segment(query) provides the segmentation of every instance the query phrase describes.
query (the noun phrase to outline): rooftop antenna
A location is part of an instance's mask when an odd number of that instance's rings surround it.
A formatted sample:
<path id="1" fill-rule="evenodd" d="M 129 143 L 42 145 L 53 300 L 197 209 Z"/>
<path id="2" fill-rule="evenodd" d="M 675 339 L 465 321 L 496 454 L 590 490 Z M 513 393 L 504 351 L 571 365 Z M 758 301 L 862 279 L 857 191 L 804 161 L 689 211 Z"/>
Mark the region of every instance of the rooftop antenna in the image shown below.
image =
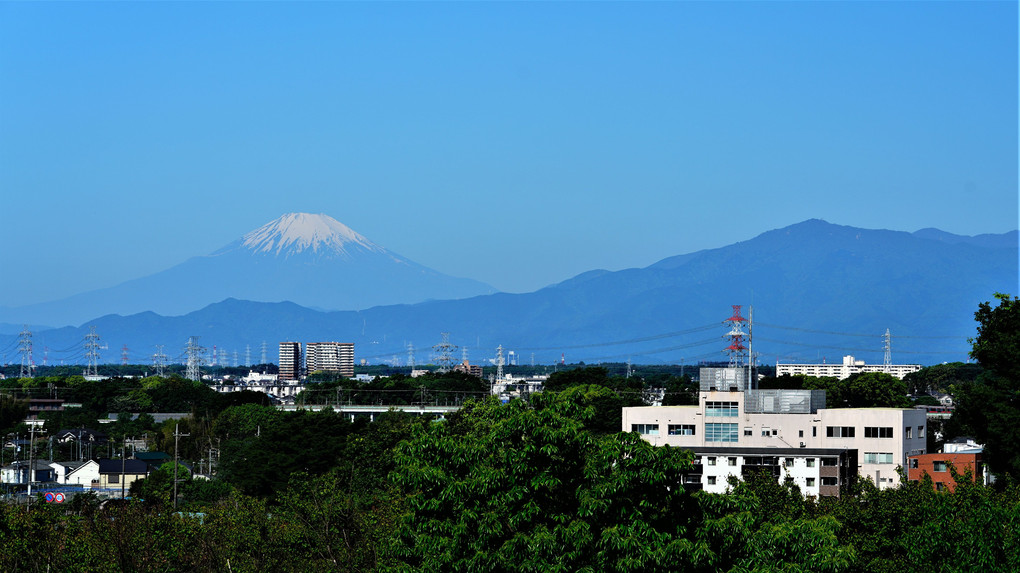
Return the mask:
<path id="1" fill-rule="evenodd" d="M 25 325 L 19 336 L 18 349 L 22 357 L 19 377 L 24 378 L 32 378 L 32 338 L 32 332 L 28 330 L 28 325 Z"/>
<path id="2" fill-rule="evenodd" d="M 86 355 L 88 363 L 85 375 L 94 377 L 98 376 L 98 362 L 100 357 L 99 350 L 101 348 L 99 335 L 96 332 L 96 326 L 89 326 L 90 330 L 86 337 L 85 345 L 86 349 Z"/>

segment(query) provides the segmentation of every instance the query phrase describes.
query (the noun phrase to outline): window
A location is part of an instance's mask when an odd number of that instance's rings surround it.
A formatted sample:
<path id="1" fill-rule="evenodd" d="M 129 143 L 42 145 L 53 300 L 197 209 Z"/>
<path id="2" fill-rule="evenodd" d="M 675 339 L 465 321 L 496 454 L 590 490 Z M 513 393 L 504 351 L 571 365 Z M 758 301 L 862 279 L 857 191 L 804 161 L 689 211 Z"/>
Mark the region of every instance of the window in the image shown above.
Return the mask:
<path id="1" fill-rule="evenodd" d="M 918 463 L 918 459 L 914 458 L 909 460 L 909 468 L 912 469 L 918 469 L 919 465 Z"/>
<path id="2" fill-rule="evenodd" d="M 799 438 L 803 438 L 804 436 L 804 432 L 803 430 L 799 430 L 798 432 L 798 436 Z"/>
<path id="3" fill-rule="evenodd" d="M 923 426 L 917 426 L 917 437 L 920 438 L 926 437 L 924 435 L 924 430 L 925 426 L 921 425 Z"/>
<path id="4" fill-rule="evenodd" d="M 119 483 L 121 477 L 117 474 L 109 474 L 109 478 L 108 479 L 109 483 Z"/>
<path id="5" fill-rule="evenodd" d="M 752 427 L 744 427 L 744 433 L 743 431 L 744 436 L 751 436 L 753 435 L 753 431 Z"/>
<path id="6" fill-rule="evenodd" d="M 728 457 L 727 460 L 728 466 L 736 466 L 737 464 L 737 458 L 735 457 Z"/>
<path id="7" fill-rule="evenodd" d="M 716 457 L 708 457 L 707 460 L 707 465 L 711 466 L 715 466 L 716 464 Z"/>
<path id="8" fill-rule="evenodd" d="M 824 467 L 829 467 L 836 466 L 837 464 L 837 458 L 821 458 L 821 465 Z"/>
<path id="9" fill-rule="evenodd" d="M 855 437 L 855 427 L 851 426 L 826 426 L 826 436 L 832 438 L 851 438 Z"/>
<path id="10" fill-rule="evenodd" d="M 865 438 L 893 438 L 893 427 L 865 427 Z"/>
<path id="11" fill-rule="evenodd" d="M 785 467 L 790 468 L 794 467 L 794 459 L 792 458 L 785 458 L 784 463 Z"/>
<path id="12" fill-rule="evenodd" d="M 632 424 L 632 432 L 636 432 L 645 435 L 659 435 L 659 424 Z"/>
<path id="13" fill-rule="evenodd" d="M 807 457 L 806 462 L 807 467 L 815 467 L 815 459 L 813 458 L 808 458 Z"/>
<path id="14" fill-rule="evenodd" d="M 689 474 L 684 476 L 684 483 L 692 484 L 696 484 L 700 483 L 700 475 L 694 474 Z"/>
<path id="15" fill-rule="evenodd" d="M 838 485 L 838 481 L 836 477 L 821 477 L 821 486 L 834 486 Z"/>
<path id="16" fill-rule="evenodd" d="M 707 480 L 708 485 L 715 485 L 716 483 L 716 476 L 709 476 L 708 475 Z"/>
<path id="17" fill-rule="evenodd" d="M 705 411 L 705 416 L 720 417 L 737 417 L 739 414 L 739 409 L 738 402 L 730 402 L 711 401 L 706 402 Z"/>
<path id="18" fill-rule="evenodd" d="M 935 472 L 947 472 L 947 461 L 933 461 L 933 468 Z"/>
<path id="19" fill-rule="evenodd" d="M 806 486 L 809 487 L 814 487 L 816 483 L 816 478 L 810 477 L 806 479 Z"/>
<path id="20" fill-rule="evenodd" d="M 905 439 L 912 439 L 912 429 L 910 426 L 906 426 L 904 434 L 905 434 Z"/>
<path id="21" fill-rule="evenodd" d="M 684 435 L 691 436 L 695 435 L 695 426 L 688 424 L 668 424 L 668 435 Z"/>
<path id="22" fill-rule="evenodd" d="M 768 427 L 763 427 L 761 431 L 761 436 L 764 437 L 770 437 L 771 435 L 771 431 Z"/>
<path id="23" fill-rule="evenodd" d="M 817 437 L 817 427 L 812 427 L 812 437 Z"/>
<path id="24" fill-rule="evenodd" d="M 738 442 L 739 434 L 738 424 L 734 423 L 705 423 L 705 442 Z"/>
<path id="25" fill-rule="evenodd" d="M 941 482 L 935 484 L 937 492 L 938 491 L 944 491 L 946 488 L 946 484 Z"/>
<path id="26" fill-rule="evenodd" d="M 877 453 L 871 452 L 864 454 L 864 463 L 871 464 L 890 464 L 894 462 L 892 461 L 893 453 Z"/>

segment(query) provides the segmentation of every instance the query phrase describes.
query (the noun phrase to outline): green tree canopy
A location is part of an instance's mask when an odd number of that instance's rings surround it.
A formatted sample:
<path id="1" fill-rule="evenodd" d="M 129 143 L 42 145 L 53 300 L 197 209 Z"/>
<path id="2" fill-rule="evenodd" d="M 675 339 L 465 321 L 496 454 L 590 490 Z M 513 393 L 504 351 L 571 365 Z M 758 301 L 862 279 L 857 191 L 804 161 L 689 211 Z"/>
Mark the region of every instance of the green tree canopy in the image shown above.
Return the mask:
<path id="1" fill-rule="evenodd" d="M 968 432 L 985 445 L 984 458 L 995 473 L 1008 475 L 1020 480 L 1020 301 L 1015 297 L 997 294 L 998 306 L 993 307 L 989 302 L 981 303 L 975 317 L 978 323 L 978 335 L 973 341 L 972 357 L 978 360 L 984 370 L 976 381 L 956 386 L 956 410 L 954 414 L 955 427 Z"/>
<path id="2" fill-rule="evenodd" d="M 694 504 L 683 488 L 681 475 L 691 467 L 691 453 L 668 447 L 655 448 L 634 434 L 598 435 L 584 428 L 583 422 L 566 415 L 565 408 L 583 416 L 594 413 L 548 395 L 536 396 L 533 406 L 517 400 L 504 405 L 492 399 L 470 404 L 444 422 L 420 428 L 411 440 L 399 446 L 392 480 L 407 497 L 408 512 L 397 533 L 395 552 L 412 570 L 424 571 L 673 571 L 679 562 L 695 565 L 706 560 L 707 549 L 686 538 Z"/>

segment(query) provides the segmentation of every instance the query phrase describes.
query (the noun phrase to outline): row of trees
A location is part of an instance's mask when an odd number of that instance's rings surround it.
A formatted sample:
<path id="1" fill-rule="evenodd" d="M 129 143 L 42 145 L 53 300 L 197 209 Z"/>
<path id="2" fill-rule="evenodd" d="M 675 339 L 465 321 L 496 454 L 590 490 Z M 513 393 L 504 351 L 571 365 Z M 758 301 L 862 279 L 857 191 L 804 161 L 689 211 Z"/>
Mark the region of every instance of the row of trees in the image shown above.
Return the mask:
<path id="1" fill-rule="evenodd" d="M 584 385 L 504 404 L 492 399 L 471 403 L 444 422 L 430 422 L 393 412 L 372 423 L 350 423 L 334 415 L 285 413 L 252 405 L 229 407 L 214 421 L 216 432 L 244 448 L 235 465 L 211 482 L 184 481 L 179 512 L 170 506 L 171 464 L 132 489 L 145 500 L 105 507 L 83 494 L 68 505 L 0 506 L 0 569 L 14 571 L 519 571 L 927 571 L 1020 570 L 1020 489 L 1006 482 L 999 492 L 960 476 L 954 492 L 936 492 L 930 482 L 903 483 L 899 489 L 880 490 L 863 480 L 844 498 L 806 499 L 795 486 L 763 475 L 731 484 L 731 495 L 687 491 L 682 477 L 691 467 L 691 453 L 676 448 L 653 447 L 633 434 L 600 432 L 595 403 L 607 389 Z M 307 439 L 318 440 L 307 452 L 275 450 Z M 275 481 L 246 483 L 237 477 L 255 474 L 276 475 Z M 308 435 L 283 437 L 305 425 Z M 315 449 L 326 450 L 315 460 L 306 456 Z M 269 458 L 276 453 L 284 468 Z"/>

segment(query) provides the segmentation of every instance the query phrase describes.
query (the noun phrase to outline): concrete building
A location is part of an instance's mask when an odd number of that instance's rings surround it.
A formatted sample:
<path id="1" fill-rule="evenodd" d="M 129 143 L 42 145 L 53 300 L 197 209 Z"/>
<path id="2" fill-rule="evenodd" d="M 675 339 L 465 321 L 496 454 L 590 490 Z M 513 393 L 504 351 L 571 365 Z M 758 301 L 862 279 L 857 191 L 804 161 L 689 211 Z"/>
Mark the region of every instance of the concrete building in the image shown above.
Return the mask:
<path id="1" fill-rule="evenodd" d="M 854 356 L 848 355 L 843 357 L 842 364 L 790 364 L 776 363 L 776 376 L 791 375 L 804 375 L 818 377 L 834 377 L 841 380 L 849 377 L 854 374 L 865 372 L 884 372 L 901 379 L 909 373 L 918 371 L 922 368 L 920 364 L 900 365 L 891 365 L 887 366 L 876 364 L 867 364 L 863 361 L 855 360 Z"/>
<path id="2" fill-rule="evenodd" d="M 943 490 L 954 491 L 956 483 L 949 468 L 955 469 L 958 474 L 964 474 L 967 470 L 971 470 L 974 481 L 987 484 L 980 451 L 971 451 L 958 453 L 934 453 L 909 456 L 907 468 L 907 478 L 911 481 L 919 481 L 926 474 L 930 476 L 937 490 Z"/>
<path id="3" fill-rule="evenodd" d="M 463 373 L 480 378 L 483 378 L 483 370 L 481 366 L 475 365 L 471 365 L 466 359 L 462 363 L 453 367 L 453 371 Z"/>
<path id="4" fill-rule="evenodd" d="M 727 490 L 730 476 L 745 479 L 754 472 L 764 472 L 781 482 L 790 477 L 806 496 L 839 496 L 852 484 L 857 473 L 858 459 L 856 450 L 832 448 L 774 448 L 708 447 L 690 447 L 696 456 L 693 470 L 684 476 L 685 486 L 716 493 L 723 493 Z"/>
<path id="5" fill-rule="evenodd" d="M 336 372 L 345 377 L 354 377 L 354 343 L 328 342 L 307 343 L 306 350 L 306 363 L 308 372 L 319 371 Z"/>
<path id="6" fill-rule="evenodd" d="M 856 450 L 857 472 L 870 478 L 881 488 L 898 485 L 897 467 L 906 467 L 907 456 L 926 453 L 926 415 L 921 410 L 888 408 L 824 409 L 825 392 L 820 390 L 758 390 L 741 383 L 735 374 L 703 372 L 698 404 L 691 406 L 656 406 L 623 408 L 623 431 L 638 431 L 644 439 L 656 445 L 668 445 L 685 448 L 714 448 L 719 456 L 722 448 L 775 448 L 775 457 L 798 459 L 794 454 L 782 455 L 777 452 L 803 449 Z M 803 457 L 821 458 L 821 453 Z M 702 369 L 707 370 L 740 370 L 736 369 Z"/>
<path id="7" fill-rule="evenodd" d="M 279 342 L 279 380 L 300 380 L 303 369 L 301 342 Z"/>

